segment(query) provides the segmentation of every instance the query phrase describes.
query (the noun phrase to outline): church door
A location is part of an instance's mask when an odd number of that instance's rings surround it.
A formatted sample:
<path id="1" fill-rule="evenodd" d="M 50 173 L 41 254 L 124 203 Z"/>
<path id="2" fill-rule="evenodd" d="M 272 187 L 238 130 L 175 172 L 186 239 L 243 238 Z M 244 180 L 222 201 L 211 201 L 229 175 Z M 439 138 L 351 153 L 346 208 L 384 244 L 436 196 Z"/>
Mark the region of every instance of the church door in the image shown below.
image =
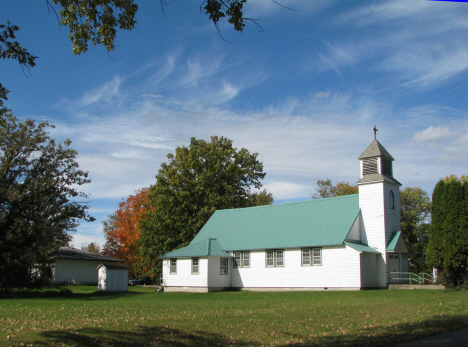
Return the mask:
<path id="1" fill-rule="evenodd" d="M 402 278 L 402 275 L 397 272 L 400 272 L 400 263 L 399 254 L 389 254 L 389 262 L 390 282 L 388 283 L 399 283 L 402 281 L 396 278 Z"/>

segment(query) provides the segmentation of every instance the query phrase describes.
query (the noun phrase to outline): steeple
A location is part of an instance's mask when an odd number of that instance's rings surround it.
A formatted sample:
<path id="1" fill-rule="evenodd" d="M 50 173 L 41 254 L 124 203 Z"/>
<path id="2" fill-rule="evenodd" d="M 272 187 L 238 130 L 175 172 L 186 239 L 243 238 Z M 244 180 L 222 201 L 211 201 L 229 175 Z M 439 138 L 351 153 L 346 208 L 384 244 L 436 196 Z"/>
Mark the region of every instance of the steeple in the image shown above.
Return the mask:
<path id="1" fill-rule="evenodd" d="M 359 205 L 361 210 L 360 229 L 362 243 L 366 244 L 380 252 L 380 256 L 377 257 L 376 270 L 378 274 L 378 287 L 386 287 L 389 275 L 387 265 L 388 260 L 387 253 L 387 249 L 393 236 L 401 229 L 400 216 L 400 199 L 399 186 L 402 186 L 393 176 L 393 168 L 392 166 L 394 159 L 376 138 L 377 132 L 375 125 L 372 129 L 374 133 L 374 139 L 362 154 L 358 158 L 360 162 L 360 178 L 357 183 L 359 191 Z M 397 271 L 408 271 L 398 268 Z"/>
<path id="2" fill-rule="evenodd" d="M 364 152 L 358 157 L 361 163 L 361 172 L 359 181 L 356 183 L 367 183 L 379 181 L 386 181 L 402 186 L 399 182 L 393 178 L 393 171 L 392 162 L 395 160 L 376 138 L 376 132 L 378 131 L 375 126 L 371 129 L 374 130 L 374 139 Z"/>

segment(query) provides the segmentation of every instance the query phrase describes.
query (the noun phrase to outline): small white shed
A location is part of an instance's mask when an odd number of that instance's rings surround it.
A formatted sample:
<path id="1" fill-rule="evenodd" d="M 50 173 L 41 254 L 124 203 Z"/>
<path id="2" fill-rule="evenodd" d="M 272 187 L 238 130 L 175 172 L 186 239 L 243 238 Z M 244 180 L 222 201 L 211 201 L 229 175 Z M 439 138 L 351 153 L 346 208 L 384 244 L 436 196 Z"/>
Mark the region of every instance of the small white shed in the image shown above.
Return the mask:
<path id="1" fill-rule="evenodd" d="M 108 264 L 102 263 L 97 267 L 98 273 L 98 290 L 111 291 L 128 291 L 128 276 L 129 266 L 122 264 Z"/>

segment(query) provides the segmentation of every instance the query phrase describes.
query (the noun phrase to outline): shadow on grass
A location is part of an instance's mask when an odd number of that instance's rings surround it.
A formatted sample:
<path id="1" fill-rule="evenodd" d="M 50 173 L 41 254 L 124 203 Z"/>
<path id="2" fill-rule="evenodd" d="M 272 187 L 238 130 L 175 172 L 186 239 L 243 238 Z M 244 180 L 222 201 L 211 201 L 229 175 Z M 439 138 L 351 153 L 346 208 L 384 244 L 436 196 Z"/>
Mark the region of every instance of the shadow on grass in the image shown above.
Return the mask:
<path id="1" fill-rule="evenodd" d="M 289 342 L 280 346 L 292 345 L 293 342 L 295 346 L 332 346 L 336 347 L 347 346 L 359 346 L 382 347 L 391 346 L 401 343 L 421 339 L 440 334 L 468 328 L 468 316 L 464 315 L 446 316 L 441 315 L 419 322 L 402 323 L 384 327 L 363 327 L 359 330 L 346 334 L 330 336 L 322 336 L 305 338 L 301 336 L 290 335 Z M 297 342 L 300 340 L 304 342 Z"/>
<path id="2" fill-rule="evenodd" d="M 68 289 L 62 289 L 60 290 L 53 290 L 37 291 L 39 290 L 29 291 L 7 292 L 0 293 L 0 299 L 25 299 L 32 298 L 30 299 L 41 298 L 60 298 L 88 300 L 98 300 L 113 299 L 121 297 L 128 297 L 146 293 L 140 292 L 132 292 L 134 291 L 121 292 L 95 291 L 87 293 L 75 293 Z"/>
<path id="3" fill-rule="evenodd" d="M 238 346 L 261 346 L 265 345 L 286 346 L 293 344 L 297 346 L 370 346 L 374 347 L 381 346 L 389 346 L 438 334 L 468 328 L 468 317 L 464 315 L 446 317 L 440 316 L 417 323 L 403 323 L 386 327 L 363 327 L 359 330 L 355 330 L 345 334 L 340 334 L 316 337 L 299 334 L 291 334 L 284 332 L 277 332 L 278 340 L 269 339 L 264 341 L 246 341 L 238 338 L 233 330 L 225 335 L 193 329 L 186 331 L 174 328 L 138 326 L 132 331 L 122 331 L 98 328 L 88 328 L 72 331 L 50 331 L 40 333 L 41 339 L 32 344 L 37 345 L 59 345 L 83 347 L 102 346 L 147 346 L 151 345 L 168 346 L 225 346 L 234 344 Z"/>
<path id="4" fill-rule="evenodd" d="M 138 326 L 132 331 L 119 331 L 91 328 L 87 328 L 73 332 L 58 331 L 44 332 L 40 334 L 44 339 L 33 343 L 33 345 L 59 345 L 83 347 L 106 346 L 124 347 L 125 346 L 147 346 L 151 345 L 166 346 L 223 346 L 235 343 L 238 346 L 261 346 L 257 343 L 235 341 L 223 335 L 202 331 L 186 331 L 165 327 L 152 327 Z"/>

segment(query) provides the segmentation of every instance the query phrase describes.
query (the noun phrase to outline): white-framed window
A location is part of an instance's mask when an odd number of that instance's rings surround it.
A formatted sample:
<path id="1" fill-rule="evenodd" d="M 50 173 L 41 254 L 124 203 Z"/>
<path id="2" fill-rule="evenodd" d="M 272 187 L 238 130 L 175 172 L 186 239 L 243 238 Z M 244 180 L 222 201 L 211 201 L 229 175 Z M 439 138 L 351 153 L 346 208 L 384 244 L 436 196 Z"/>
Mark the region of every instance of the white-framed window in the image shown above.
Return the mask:
<path id="1" fill-rule="evenodd" d="M 243 257 L 242 258 L 242 267 L 250 267 L 250 252 L 246 251 L 248 252 L 242 252 Z"/>
<path id="2" fill-rule="evenodd" d="M 301 265 L 304 266 L 318 266 L 322 265 L 322 249 L 320 248 L 303 248 L 301 251 L 302 254 L 301 259 Z"/>
<path id="3" fill-rule="evenodd" d="M 273 267 L 274 265 L 274 251 L 272 250 L 267 250 L 266 253 L 266 267 Z"/>
<path id="4" fill-rule="evenodd" d="M 228 258 L 220 258 L 220 274 L 223 275 L 228 275 Z"/>
<path id="5" fill-rule="evenodd" d="M 311 264 L 311 252 L 310 248 L 304 248 L 306 249 L 302 249 L 302 260 L 301 265 L 304 266 L 310 266 Z"/>
<path id="6" fill-rule="evenodd" d="M 265 255 L 266 253 L 266 267 L 280 267 L 284 266 L 284 250 L 266 250 Z"/>
<path id="7" fill-rule="evenodd" d="M 175 258 L 171 258 L 170 261 L 170 274 L 177 274 L 177 259 Z"/>
<path id="8" fill-rule="evenodd" d="M 233 266 L 234 268 L 239 267 L 250 267 L 250 251 L 238 251 L 234 252 L 234 257 Z"/>
<path id="9" fill-rule="evenodd" d="M 320 248 L 312 248 L 313 262 L 313 266 L 322 265 L 322 249 Z"/>
<path id="10" fill-rule="evenodd" d="M 199 273 L 199 258 L 192 258 L 192 274 L 194 274 L 198 275 Z"/>

